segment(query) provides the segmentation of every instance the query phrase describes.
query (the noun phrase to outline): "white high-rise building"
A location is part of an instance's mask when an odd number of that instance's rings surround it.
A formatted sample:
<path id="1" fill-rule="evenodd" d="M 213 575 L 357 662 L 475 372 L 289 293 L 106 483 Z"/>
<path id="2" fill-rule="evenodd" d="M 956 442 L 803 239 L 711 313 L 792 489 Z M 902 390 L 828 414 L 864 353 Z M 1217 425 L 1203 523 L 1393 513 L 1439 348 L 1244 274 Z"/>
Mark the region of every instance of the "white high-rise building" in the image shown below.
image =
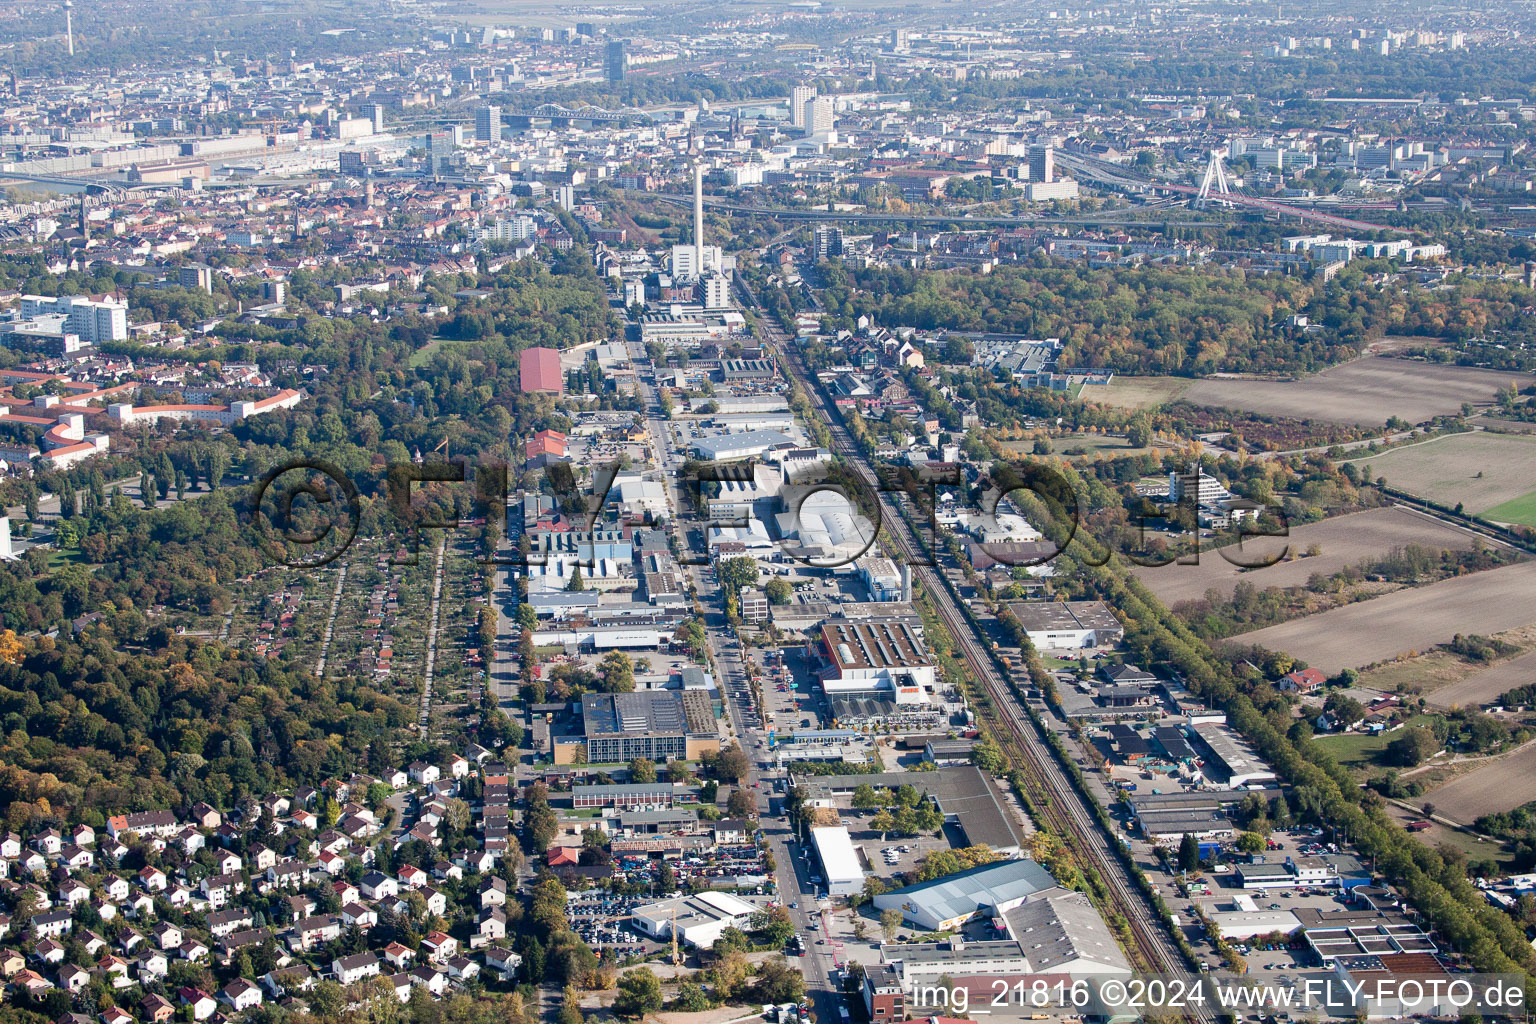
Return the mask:
<path id="1" fill-rule="evenodd" d="M 728 279 L 719 273 L 711 273 L 703 278 L 702 287 L 702 303 L 705 309 L 724 309 L 730 307 L 730 285 Z"/>
<path id="2" fill-rule="evenodd" d="M 525 215 L 519 215 L 509 220 L 499 220 L 482 228 L 481 238 L 486 241 L 509 242 L 519 242 L 537 235 L 537 222 Z"/>
<path id="3" fill-rule="evenodd" d="M 56 298 L 41 296 L 22 296 L 20 313 L 21 319 L 31 319 L 50 314 L 65 314 L 67 318 L 64 327 L 66 332 L 77 335 L 81 340 L 90 344 L 97 344 L 108 341 L 121 341 L 127 338 L 127 304 L 111 300 L 95 301 L 83 296 L 65 296 Z"/>
<path id="4" fill-rule="evenodd" d="M 1192 491 L 1196 504 L 1210 504 L 1232 496 L 1217 478 L 1206 474 L 1197 466 L 1193 472 L 1182 474 L 1175 472 L 1169 473 L 1169 497 L 1171 502 L 1180 502 Z"/>
<path id="5" fill-rule="evenodd" d="M 805 134 L 809 136 L 828 134 L 835 129 L 834 114 L 834 105 L 831 97 L 814 97 L 806 102 L 804 107 L 803 126 Z"/>
<path id="6" fill-rule="evenodd" d="M 790 108 L 790 122 L 793 127 L 805 127 L 805 105 L 816 96 L 816 91 L 813 87 L 803 86 L 796 86 L 791 89 L 789 104 Z"/>
<path id="7" fill-rule="evenodd" d="M 17 557 L 13 550 L 10 520 L 9 516 L 0 516 L 0 560 L 6 561 L 15 560 Z"/>

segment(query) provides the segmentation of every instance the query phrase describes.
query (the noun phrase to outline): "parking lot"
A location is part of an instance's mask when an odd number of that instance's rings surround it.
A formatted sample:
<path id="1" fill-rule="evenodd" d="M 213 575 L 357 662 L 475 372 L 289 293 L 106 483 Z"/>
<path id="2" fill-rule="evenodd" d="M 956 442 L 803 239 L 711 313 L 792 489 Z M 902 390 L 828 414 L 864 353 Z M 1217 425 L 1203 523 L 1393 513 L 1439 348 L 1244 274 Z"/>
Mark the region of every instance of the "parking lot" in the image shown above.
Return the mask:
<path id="1" fill-rule="evenodd" d="M 618 896 L 604 890 L 597 889 L 569 894 L 566 911 L 572 930 L 600 956 L 620 961 L 647 955 L 670 945 L 643 938 L 631 921 L 615 920 L 633 912 L 634 908 L 651 901 L 647 898 Z"/>
<path id="2" fill-rule="evenodd" d="M 1259 912 L 1296 911 L 1307 908 L 1323 912 L 1340 911 L 1348 906 L 1348 898 L 1338 888 L 1313 886 L 1291 888 L 1243 889 L 1235 873 L 1239 865 L 1247 863 L 1249 856 L 1225 848 L 1213 869 L 1196 872 L 1202 883 L 1194 887 L 1191 896 L 1207 913 L 1233 910 L 1234 897 L 1246 896 L 1251 899 Z M 1231 939 L 1232 943 L 1249 967 L 1250 973 L 1262 973 L 1315 967 L 1308 947 L 1298 938 L 1294 943 L 1267 948 L 1252 940 Z M 1337 852 L 1337 847 L 1323 842 L 1320 828 L 1271 833 L 1270 840 L 1273 848 L 1255 856 L 1263 858 L 1263 863 L 1283 864 L 1287 858 L 1327 856 Z"/>
<path id="3" fill-rule="evenodd" d="M 780 736 L 802 729 L 821 728 L 828 710 L 824 695 L 815 681 L 803 647 L 791 647 L 772 651 L 753 650 L 750 655 L 764 671 L 763 693 L 773 730 Z"/>

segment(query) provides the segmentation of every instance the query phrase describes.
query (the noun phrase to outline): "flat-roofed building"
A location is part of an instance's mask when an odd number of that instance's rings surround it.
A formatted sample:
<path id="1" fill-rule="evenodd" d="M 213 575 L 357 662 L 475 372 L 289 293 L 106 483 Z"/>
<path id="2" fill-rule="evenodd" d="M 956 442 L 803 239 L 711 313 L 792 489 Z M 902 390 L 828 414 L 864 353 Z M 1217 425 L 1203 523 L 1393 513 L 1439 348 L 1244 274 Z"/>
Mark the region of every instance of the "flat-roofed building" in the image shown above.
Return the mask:
<path id="1" fill-rule="evenodd" d="M 1023 835 L 1006 801 L 991 778 L 973 765 L 942 767 L 935 771 L 881 773 L 852 775 L 803 777 L 796 780 L 814 806 L 833 807 L 837 796 L 849 796 L 863 783 L 879 790 L 911 785 L 938 809 L 947 823 L 960 829 L 968 845 L 984 845 L 1004 856 L 1018 855 L 1023 843 Z"/>
<path id="2" fill-rule="evenodd" d="M 877 909 L 898 909 L 910 925 L 930 931 L 953 929 L 977 915 L 998 916 L 1046 890 L 1056 888 L 1056 882 L 1045 868 L 1033 860 L 1017 859 L 984 865 L 931 881 L 901 888 L 875 897 Z"/>
<path id="3" fill-rule="evenodd" d="M 1246 741 L 1241 739 L 1224 725 L 1212 722 L 1197 724 L 1191 727 L 1195 737 L 1208 752 L 1205 774 L 1212 783 L 1233 790 L 1247 788 L 1256 783 L 1273 783 L 1279 778 L 1258 756 Z"/>
<path id="4" fill-rule="evenodd" d="M 635 924 L 644 934 L 657 939 L 670 939 L 675 928 L 679 941 L 694 948 L 709 948 L 720 938 L 726 928 L 743 926 L 759 912 L 758 907 L 730 894 L 716 891 L 706 891 L 698 894 L 640 906 L 633 911 Z"/>
<path id="5" fill-rule="evenodd" d="M 859 858 L 846 826 L 815 828 L 811 832 L 812 842 L 823 870 L 827 894 L 835 896 L 862 893 L 865 878 Z"/>
<path id="6" fill-rule="evenodd" d="M 658 763 L 676 759 L 696 760 L 706 752 L 718 752 L 721 743 L 710 699 L 706 692 L 690 690 L 660 690 L 609 694 L 586 694 L 582 700 L 583 736 L 555 739 L 555 763 L 572 763 L 578 747 L 584 746 L 588 763 L 619 763 L 645 757 Z"/>
<path id="7" fill-rule="evenodd" d="M 583 809 L 613 807 L 622 810 L 653 809 L 666 809 L 682 803 L 697 803 L 697 795 L 694 790 L 665 783 L 621 784 L 577 785 L 572 787 L 572 804 L 575 809 Z"/>
<path id="8" fill-rule="evenodd" d="M 1034 646 L 1040 649 L 1071 650 L 1111 645 L 1119 641 L 1124 635 L 1123 626 L 1103 601 L 1028 601 L 1008 603 L 1007 607 L 1020 623 Z"/>
<path id="9" fill-rule="evenodd" d="M 891 696 L 898 703 L 926 703 L 935 682 L 935 669 L 920 635 L 903 621 L 855 621 L 839 619 L 824 623 L 812 651 L 821 667 L 820 676 L 828 697 L 859 693 L 879 693 Z"/>

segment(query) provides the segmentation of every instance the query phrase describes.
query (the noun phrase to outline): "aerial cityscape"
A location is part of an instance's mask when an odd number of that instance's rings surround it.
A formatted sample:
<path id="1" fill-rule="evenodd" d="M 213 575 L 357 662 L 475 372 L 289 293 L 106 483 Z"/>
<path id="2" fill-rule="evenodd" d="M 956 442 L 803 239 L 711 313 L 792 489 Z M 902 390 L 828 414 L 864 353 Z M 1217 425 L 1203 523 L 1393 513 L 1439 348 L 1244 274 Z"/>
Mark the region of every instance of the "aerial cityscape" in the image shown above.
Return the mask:
<path id="1" fill-rule="evenodd" d="M 609 2 L 16 0 L 0 17 L 0 1024 L 753 1024 L 1021 1020 L 1074 1024 L 1529 1020 L 1536 945 L 1536 6 L 1384 0 L 1041 3 L 784 0 Z"/>

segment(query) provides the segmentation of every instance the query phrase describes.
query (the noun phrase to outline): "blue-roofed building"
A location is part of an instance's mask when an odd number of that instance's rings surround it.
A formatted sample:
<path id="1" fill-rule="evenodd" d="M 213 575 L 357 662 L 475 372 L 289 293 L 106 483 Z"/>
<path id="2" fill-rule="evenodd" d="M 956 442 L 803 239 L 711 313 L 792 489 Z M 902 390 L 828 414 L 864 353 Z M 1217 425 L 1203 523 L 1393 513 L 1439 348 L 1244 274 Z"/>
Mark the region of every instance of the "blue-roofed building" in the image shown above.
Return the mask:
<path id="1" fill-rule="evenodd" d="M 997 917 L 1045 891 L 1058 888 L 1055 880 L 1043 866 L 1031 859 L 1015 859 L 981 866 L 933 881 L 902 888 L 875 897 L 876 909 L 898 909 L 908 925 L 931 931 L 954 929 L 974 916 Z"/>

